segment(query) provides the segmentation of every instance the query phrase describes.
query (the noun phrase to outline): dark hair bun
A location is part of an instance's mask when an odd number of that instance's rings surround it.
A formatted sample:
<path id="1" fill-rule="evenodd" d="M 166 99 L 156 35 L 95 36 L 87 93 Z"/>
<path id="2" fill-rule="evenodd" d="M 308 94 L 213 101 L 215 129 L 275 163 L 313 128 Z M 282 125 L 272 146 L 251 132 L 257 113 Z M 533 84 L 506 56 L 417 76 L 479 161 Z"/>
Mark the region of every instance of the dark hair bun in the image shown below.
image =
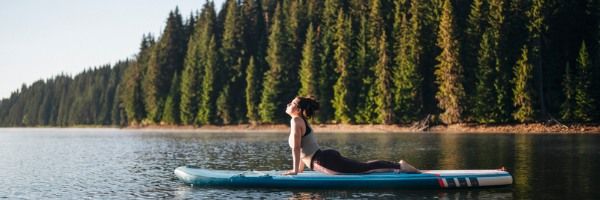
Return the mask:
<path id="1" fill-rule="evenodd" d="M 303 116 L 306 117 L 310 118 L 310 117 L 314 116 L 315 111 L 319 110 L 320 106 L 318 102 L 316 101 L 314 96 L 310 96 L 308 97 L 295 97 L 299 99 L 298 107 L 299 106 L 302 111 Z"/>

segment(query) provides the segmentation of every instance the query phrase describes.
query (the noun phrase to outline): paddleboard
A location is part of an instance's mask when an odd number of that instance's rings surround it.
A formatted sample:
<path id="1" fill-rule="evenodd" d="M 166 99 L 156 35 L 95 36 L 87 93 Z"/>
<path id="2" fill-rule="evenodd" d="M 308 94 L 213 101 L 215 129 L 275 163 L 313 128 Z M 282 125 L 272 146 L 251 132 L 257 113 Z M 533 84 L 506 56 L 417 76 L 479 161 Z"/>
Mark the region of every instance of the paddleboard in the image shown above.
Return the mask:
<path id="1" fill-rule="evenodd" d="M 385 172 L 362 174 L 330 175 L 314 171 L 305 171 L 296 175 L 282 175 L 283 171 L 252 171 L 230 170 L 219 170 L 198 168 L 193 166 L 183 166 L 175 169 L 174 173 L 182 181 L 193 186 L 214 186 L 237 187 L 258 187 L 281 188 L 354 188 L 377 189 L 381 188 L 400 189 L 436 189 L 459 188 L 474 188 L 504 186 L 512 184 L 513 180 L 512 176 L 508 172 L 501 170 L 422 170 L 422 174 Z"/>

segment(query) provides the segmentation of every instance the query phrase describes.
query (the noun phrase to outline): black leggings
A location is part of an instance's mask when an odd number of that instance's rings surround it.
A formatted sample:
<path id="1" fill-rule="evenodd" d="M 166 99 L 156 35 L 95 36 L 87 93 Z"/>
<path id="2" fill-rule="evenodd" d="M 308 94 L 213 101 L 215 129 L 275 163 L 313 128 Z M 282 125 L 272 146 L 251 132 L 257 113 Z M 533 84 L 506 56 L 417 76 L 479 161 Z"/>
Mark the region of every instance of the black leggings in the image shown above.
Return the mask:
<path id="1" fill-rule="evenodd" d="M 386 161 L 378 160 L 365 162 L 361 162 L 350 159 L 343 157 L 340 153 L 335 150 L 328 149 L 326 150 L 318 150 L 313 156 L 311 162 L 311 169 L 324 173 L 331 174 L 345 174 L 362 173 L 366 173 L 373 172 L 378 170 L 387 171 L 392 171 L 396 169 L 400 170 L 401 168 L 400 164 L 395 162 Z"/>

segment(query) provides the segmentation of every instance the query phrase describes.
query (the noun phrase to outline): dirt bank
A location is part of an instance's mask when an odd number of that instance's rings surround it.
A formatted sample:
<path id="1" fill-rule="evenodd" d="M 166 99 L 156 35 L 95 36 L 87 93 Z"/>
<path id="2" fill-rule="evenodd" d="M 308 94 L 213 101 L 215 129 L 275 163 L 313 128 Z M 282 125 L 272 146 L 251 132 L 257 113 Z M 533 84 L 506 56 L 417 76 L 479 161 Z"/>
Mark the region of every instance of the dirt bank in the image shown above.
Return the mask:
<path id="1" fill-rule="evenodd" d="M 424 131 L 418 131 L 410 125 L 353 125 L 331 124 L 316 124 L 312 127 L 318 132 L 406 132 L 428 132 L 451 133 L 566 133 L 600 133 L 600 125 L 557 125 L 549 125 L 538 123 L 532 123 L 530 124 L 510 124 L 492 125 L 470 124 L 438 125 L 433 126 Z M 137 126 L 127 127 L 127 129 L 136 129 L 151 130 L 155 129 L 164 130 L 189 131 L 200 132 L 285 132 L 289 131 L 289 126 L 284 124 L 274 125 L 258 125 L 242 124 L 240 125 L 225 125 L 223 126 L 209 125 L 199 127 L 187 126 L 156 125 L 146 126 Z"/>

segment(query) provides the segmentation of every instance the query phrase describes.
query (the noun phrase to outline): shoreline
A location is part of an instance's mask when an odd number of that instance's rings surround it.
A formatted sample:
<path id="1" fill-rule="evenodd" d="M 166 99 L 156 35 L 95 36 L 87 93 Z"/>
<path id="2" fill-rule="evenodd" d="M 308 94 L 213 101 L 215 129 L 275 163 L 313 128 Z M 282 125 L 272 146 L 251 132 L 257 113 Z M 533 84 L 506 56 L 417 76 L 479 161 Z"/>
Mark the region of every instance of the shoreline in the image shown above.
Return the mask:
<path id="1" fill-rule="evenodd" d="M 475 134 L 496 133 L 530 134 L 543 133 L 566 134 L 600 134 L 600 125 L 584 125 L 580 124 L 570 125 L 562 125 L 556 124 L 552 125 L 548 125 L 540 123 L 531 123 L 527 124 L 500 124 L 493 125 L 471 124 L 435 125 L 424 131 L 420 131 L 414 128 L 410 125 L 379 125 L 361 124 L 357 125 L 339 124 L 313 124 L 312 127 L 316 132 L 331 133 L 426 133 L 471 133 Z M 237 125 L 207 125 L 198 127 L 190 126 L 166 125 L 130 126 L 121 128 L 125 130 L 166 130 L 181 131 L 204 132 L 289 132 L 289 126 L 285 124 L 257 125 L 244 124 Z"/>
<path id="2" fill-rule="evenodd" d="M 381 125 L 365 124 L 312 124 L 311 126 L 316 132 L 327 133 L 431 133 L 454 134 L 466 133 L 471 134 L 571 134 L 600 134 L 600 124 L 571 124 L 567 125 L 557 124 L 550 125 L 541 123 L 517 124 L 472 124 L 462 123 L 464 124 L 442 125 L 434 125 L 423 131 L 419 130 L 408 124 Z M 87 125 L 79 125 L 63 127 L 46 126 L 26 127 L 0 127 L 0 130 L 5 129 L 25 129 L 29 128 L 34 129 L 99 129 L 112 128 L 124 130 L 145 131 L 194 132 L 244 132 L 267 133 L 276 133 L 289 132 L 289 125 L 285 124 L 263 124 L 259 125 L 245 124 L 237 124 L 235 125 L 206 125 L 197 127 L 193 126 L 171 125 L 141 125 L 121 127 L 117 126 Z"/>

